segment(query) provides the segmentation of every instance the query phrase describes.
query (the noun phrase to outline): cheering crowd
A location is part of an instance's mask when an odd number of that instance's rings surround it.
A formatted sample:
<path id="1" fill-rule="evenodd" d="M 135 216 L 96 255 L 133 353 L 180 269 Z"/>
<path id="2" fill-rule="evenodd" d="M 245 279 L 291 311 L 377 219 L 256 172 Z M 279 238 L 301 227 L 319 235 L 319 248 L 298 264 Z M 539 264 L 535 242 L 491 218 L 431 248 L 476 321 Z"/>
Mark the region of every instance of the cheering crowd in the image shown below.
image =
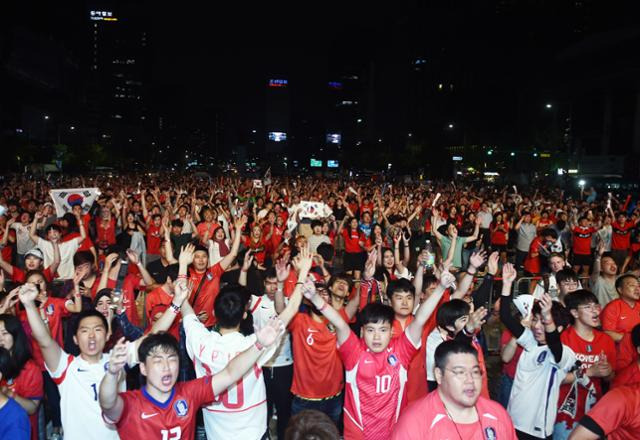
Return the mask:
<path id="1" fill-rule="evenodd" d="M 486 439 L 636 439 L 640 430 L 640 202 L 630 194 L 599 194 L 593 187 L 573 195 L 537 184 L 524 188 L 465 182 L 365 182 L 314 178 L 246 179 L 235 177 L 205 178 L 178 174 L 45 179 L 5 178 L 0 185 L 0 439 L 268 439 Z M 499 325 L 501 373 L 490 377 L 487 327 Z"/>

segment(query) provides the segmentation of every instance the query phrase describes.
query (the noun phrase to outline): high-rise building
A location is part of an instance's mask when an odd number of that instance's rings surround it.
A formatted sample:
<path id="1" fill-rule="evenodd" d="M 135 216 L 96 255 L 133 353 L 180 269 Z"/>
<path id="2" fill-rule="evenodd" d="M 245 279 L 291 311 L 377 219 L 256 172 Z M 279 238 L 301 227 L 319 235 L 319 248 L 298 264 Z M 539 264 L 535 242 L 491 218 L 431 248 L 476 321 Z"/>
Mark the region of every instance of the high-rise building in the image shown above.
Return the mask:
<path id="1" fill-rule="evenodd" d="M 95 140 L 105 145 L 111 146 L 111 150 L 123 153 L 133 147 L 150 145 L 150 129 L 152 116 L 148 107 L 149 99 L 150 55 L 148 45 L 148 35 L 141 6 L 134 4 L 121 4 L 117 8 L 99 7 L 90 8 L 87 12 L 90 41 L 86 66 L 89 72 L 86 90 L 87 112 L 87 123 Z"/>
<path id="2" fill-rule="evenodd" d="M 273 76 L 267 80 L 266 89 L 266 154 L 286 152 L 290 136 L 290 102 L 289 83 L 288 79 L 282 76 Z"/>

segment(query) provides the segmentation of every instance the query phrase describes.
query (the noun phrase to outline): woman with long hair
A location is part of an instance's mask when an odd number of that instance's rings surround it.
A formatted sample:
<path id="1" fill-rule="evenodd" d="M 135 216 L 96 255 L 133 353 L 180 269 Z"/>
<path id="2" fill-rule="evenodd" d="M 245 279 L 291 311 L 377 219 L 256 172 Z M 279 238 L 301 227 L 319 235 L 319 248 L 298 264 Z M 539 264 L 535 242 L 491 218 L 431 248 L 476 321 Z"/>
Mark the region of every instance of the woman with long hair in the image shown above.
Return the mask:
<path id="1" fill-rule="evenodd" d="M 11 356 L 11 373 L 6 377 L 2 377 L 0 388 L 4 394 L 14 399 L 28 414 L 31 426 L 31 439 L 36 440 L 38 436 L 38 421 L 37 412 L 43 396 L 43 378 L 41 370 L 32 358 L 29 340 L 24 330 L 21 322 L 17 317 L 7 314 L 0 314 L 0 346 L 8 351 Z"/>

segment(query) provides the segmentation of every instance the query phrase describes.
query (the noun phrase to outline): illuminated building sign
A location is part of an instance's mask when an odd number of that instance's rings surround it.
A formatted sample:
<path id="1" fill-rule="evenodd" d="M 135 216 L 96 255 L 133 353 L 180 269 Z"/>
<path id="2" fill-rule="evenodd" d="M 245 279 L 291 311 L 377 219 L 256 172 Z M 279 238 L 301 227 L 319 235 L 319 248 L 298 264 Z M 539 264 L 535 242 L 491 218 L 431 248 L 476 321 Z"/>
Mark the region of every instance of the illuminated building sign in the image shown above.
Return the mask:
<path id="1" fill-rule="evenodd" d="M 269 132 L 268 135 L 268 139 L 271 141 L 275 142 L 279 142 L 286 141 L 287 139 L 287 133 L 285 132 Z"/>
<path id="2" fill-rule="evenodd" d="M 340 82 L 332 81 L 328 83 L 329 88 L 335 90 L 342 90 L 343 86 L 344 85 Z"/>
<path id="3" fill-rule="evenodd" d="M 341 142 L 341 134 L 337 133 L 328 133 L 326 136 L 326 142 L 329 143 L 336 144 L 340 144 Z"/>
<path id="4" fill-rule="evenodd" d="M 112 12 L 108 11 L 97 11 L 91 10 L 90 13 L 90 19 L 96 21 L 117 21 L 119 20 L 115 17 L 114 17 Z"/>
<path id="5" fill-rule="evenodd" d="M 283 88 L 287 87 L 288 83 L 288 80 L 284 79 L 270 79 L 269 82 L 269 87 L 278 88 Z"/>
<path id="6" fill-rule="evenodd" d="M 338 168 L 339 166 L 339 161 L 337 160 L 328 160 L 327 163 L 327 167 L 330 168 Z"/>
<path id="7" fill-rule="evenodd" d="M 322 167 L 323 163 L 323 161 L 322 160 L 312 159 L 314 158 L 310 159 L 310 166 L 313 167 Z"/>

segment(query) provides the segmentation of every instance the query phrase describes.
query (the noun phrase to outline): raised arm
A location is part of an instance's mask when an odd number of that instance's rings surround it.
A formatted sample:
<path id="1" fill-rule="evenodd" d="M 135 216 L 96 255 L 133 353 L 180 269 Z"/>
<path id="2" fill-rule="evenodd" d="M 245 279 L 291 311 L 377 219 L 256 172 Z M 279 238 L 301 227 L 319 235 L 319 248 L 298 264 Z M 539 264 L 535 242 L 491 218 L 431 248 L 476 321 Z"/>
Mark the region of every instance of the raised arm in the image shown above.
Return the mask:
<path id="1" fill-rule="evenodd" d="M 344 343 L 348 338 L 351 332 L 349 325 L 344 321 L 338 312 L 319 295 L 317 294 L 314 283 L 308 280 L 303 287 L 303 293 L 305 297 L 309 299 L 316 308 L 322 313 L 324 317 L 328 319 L 332 325 L 336 328 L 336 332 L 338 344 Z"/>
<path id="2" fill-rule="evenodd" d="M 49 370 L 54 371 L 58 366 L 62 353 L 62 349 L 52 337 L 47 326 L 42 319 L 38 308 L 35 303 L 38 293 L 37 287 L 33 284 L 25 284 L 19 288 L 19 297 L 26 311 L 28 322 L 31 328 L 33 337 L 37 342 L 40 347 L 46 365 Z"/>
<path id="3" fill-rule="evenodd" d="M 130 263 L 136 265 L 139 270 L 143 280 L 145 286 L 151 286 L 157 282 L 154 279 L 143 265 L 135 251 L 131 249 L 127 249 L 126 253 Z"/>
<path id="4" fill-rule="evenodd" d="M 455 281 L 455 277 L 447 271 L 446 271 L 441 274 L 439 283 L 434 291 L 420 306 L 417 311 L 413 320 L 406 329 L 407 335 L 416 346 L 420 345 L 423 328 L 430 316 L 432 315 L 441 299 L 446 289 L 450 287 Z"/>
<path id="5" fill-rule="evenodd" d="M 502 273 L 503 277 L 503 283 L 500 302 L 500 319 L 510 332 L 518 339 L 524 331 L 524 328 L 518 319 L 514 318 L 511 311 L 511 305 L 512 301 L 511 292 L 511 288 L 516 277 L 517 273 L 512 264 L 506 263 L 503 267 Z"/>
<path id="6" fill-rule="evenodd" d="M 460 299 L 466 296 L 467 293 L 473 282 L 475 274 L 476 274 L 478 269 L 487 259 L 486 252 L 481 251 L 479 252 L 474 252 L 471 256 L 469 261 L 469 265 L 466 272 L 463 277 L 454 293 L 451 295 L 451 299 Z M 451 248 L 454 247 L 452 242 Z"/>
<path id="7" fill-rule="evenodd" d="M 109 421 L 116 422 L 120 420 L 124 407 L 124 402 L 118 391 L 119 383 L 125 379 L 124 368 L 127 362 L 127 347 L 123 336 L 112 349 L 107 370 L 101 381 L 99 391 L 99 403 L 104 415 Z"/>
<path id="8" fill-rule="evenodd" d="M 240 246 L 242 235 L 242 230 L 245 225 L 247 221 L 247 217 L 243 215 L 234 222 L 235 230 L 235 234 L 233 242 L 229 254 L 224 257 L 219 263 L 222 269 L 225 270 L 231 265 L 237 256 Z"/>
<path id="9" fill-rule="evenodd" d="M 468 237 L 465 238 L 465 243 L 468 243 L 478 239 L 479 233 L 479 229 L 481 222 L 481 221 L 480 217 L 477 217 L 475 223 L 474 231 L 472 235 Z"/>
<path id="10" fill-rule="evenodd" d="M 295 260 L 299 271 L 296 285 L 287 305 L 278 315 L 283 324 L 287 326 L 298 311 L 299 308 L 302 301 L 303 284 L 307 279 L 313 260 L 309 250 L 306 247 L 301 249 Z"/>

